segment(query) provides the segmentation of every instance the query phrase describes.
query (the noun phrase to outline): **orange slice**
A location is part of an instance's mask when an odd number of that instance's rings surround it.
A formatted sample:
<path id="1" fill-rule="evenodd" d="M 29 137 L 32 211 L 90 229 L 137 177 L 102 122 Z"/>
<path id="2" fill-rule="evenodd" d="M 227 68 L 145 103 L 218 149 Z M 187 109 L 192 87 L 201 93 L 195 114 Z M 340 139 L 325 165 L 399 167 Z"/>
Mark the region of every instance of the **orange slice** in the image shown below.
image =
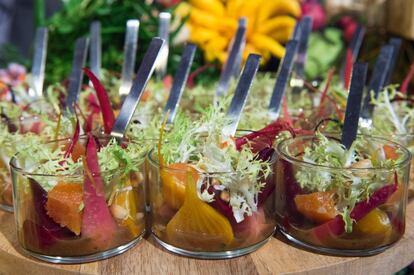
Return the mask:
<path id="1" fill-rule="evenodd" d="M 333 197 L 333 193 L 329 192 L 315 192 L 308 194 L 300 195 L 296 195 L 294 199 L 297 208 L 299 212 L 309 219 L 315 222 L 319 223 L 323 223 L 333 219 L 337 214 Z"/>
<path id="2" fill-rule="evenodd" d="M 196 187 L 196 182 L 192 172 L 190 169 L 187 174 L 187 182 L 185 190 L 185 197 L 183 205 L 170 221 L 167 225 L 166 230 L 167 239 L 172 243 L 181 246 L 191 247 L 194 249 L 217 249 L 230 245 L 234 238 L 232 228 L 228 220 L 221 214 L 208 204 L 200 200 L 197 194 Z"/>
<path id="3" fill-rule="evenodd" d="M 77 162 L 80 157 L 85 156 L 85 151 L 86 153 L 85 147 L 78 142 L 77 142 L 74 147 L 72 152 L 71 157 L 74 162 Z"/>
<path id="4" fill-rule="evenodd" d="M 52 190 L 48 192 L 48 197 L 46 205 L 46 210 L 48 215 L 57 223 L 62 227 L 66 227 L 77 235 L 80 235 L 82 215 L 80 210 L 80 206 L 82 202 L 82 188 L 81 184 L 71 183 L 67 183 L 61 182 L 56 185 Z"/>
<path id="5" fill-rule="evenodd" d="M 398 153 L 397 153 L 395 148 L 391 146 L 387 145 L 384 145 L 383 147 L 386 159 L 397 160 L 399 156 L 398 157 Z"/>
<path id="6" fill-rule="evenodd" d="M 86 150 L 84 146 L 78 142 L 74 145 L 74 146 L 73 150 L 71 154 L 71 157 L 74 162 L 76 162 L 83 156 L 85 156 Z M 65 153 L 67 149 L 70 145 L 69 143 L 67 144 L 65 144 L 62 149 Z"/>
<path id="7" fill-rule="evenodd" d="M 145 90 L 144 91 L 141 97 L 141 100 L 144 102 L 149 100 L 151 96 L 151 92 L 147 89 Z"/>

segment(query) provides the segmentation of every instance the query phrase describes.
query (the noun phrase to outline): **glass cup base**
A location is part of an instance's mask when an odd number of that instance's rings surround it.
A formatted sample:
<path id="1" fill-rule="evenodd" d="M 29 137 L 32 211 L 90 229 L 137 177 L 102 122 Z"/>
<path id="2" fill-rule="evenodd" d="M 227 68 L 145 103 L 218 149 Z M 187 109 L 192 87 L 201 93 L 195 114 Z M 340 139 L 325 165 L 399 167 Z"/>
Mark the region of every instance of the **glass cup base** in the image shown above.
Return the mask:
<path id="1" fill-rule="evenodd" d="M 297 239 L 286 232 L 282 229 L 279 229 L 279 232 L 292 243 L 298 246 L 314 252 L 334 256 L 358 257 L 363 256 L 371 256 L 376 255 L 383 252 L 387 249 L 395 244 L 395 242 L 390 244 L 371 249 L 363 249 L 365 250 L 357 249 L 352 250 L 348 249 L 338 249 L 322 247 L 306 243 Z"/>
<path id="2" fill-rule="evenodd" d="M 78 264 L 92 262 L 107 259 L 116 256 L 125 252 L 133 247 L 142 240 L 143 236 L 144 236 L 145 232 L 137 238 L 128 243 L 112 249 L 90 255 L 80 256 L 76 257 L 68 256 L 70 257 L 50 256 L 44 255 L 26 250 L 24 250 L 27 254 L 39 260 L 51 263 L 62 264 Z"/>
<path id="3" fill-rule="evenodd" d="M 8 205 L 4 204 L 1 204 L 0 202 L 0 210 L 1 210 L 12 213 L 14 212 L 14 210 L 13 206 Z"/>
<path id="4" fill-rule="evenodd" d="M 255 244 L 245 248 L 238 249 L 226 251 L 209 252 L 191 251 L 179 248 L 169 244 L 161 240 L 152 233 L 152 236 L 162 247 L 171 252 L 179 255 L 193 258 L 214 260 L 217 259 L 228 259 L 242 256 L 253 252 L 257 250 L 265 244 L 272 238 L 273 234 L 272 234 L 261 242 Z"/>

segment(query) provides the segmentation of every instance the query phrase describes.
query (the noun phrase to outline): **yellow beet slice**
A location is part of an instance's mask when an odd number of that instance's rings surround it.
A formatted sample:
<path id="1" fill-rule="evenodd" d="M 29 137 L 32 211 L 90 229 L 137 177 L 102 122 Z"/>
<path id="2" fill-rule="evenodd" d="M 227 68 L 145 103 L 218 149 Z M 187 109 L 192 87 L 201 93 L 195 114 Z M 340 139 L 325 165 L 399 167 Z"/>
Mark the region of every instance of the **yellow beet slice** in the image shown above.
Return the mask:
<path id="1" fill-rule="evenodd" d="M 184 244 L 196 247 L 213 247 L 215 248 L 229 245 L 233 241 L 234 237 L 231 225 L 227 219 L 208 204 L 200 200 L 197 194 L 196 187 L 196 182 L 190 170 L 187 174 L 187 184 L 185 190 L 185 197 L 183 205 L 170 221 L 167 225 L 166 230 L 167 237 L 169 241 L 175 244 Z"/>
<path id="2" fill-rule="evenodd" d="M 160 174 L 162 182 L 162 191 L 164 200 L 168 206 L 176 210 L 178 210 L 182 205 L 184 201 L 185 195 L 185 188 L 187 177 L 187 171 L 191 171 L 191 173 L 194 179 L 198 178 L 197 171 L 186 163 L 174 163 L 169 165 L 166 169 L 162 168 Z"/>
<path id="3" fill-rule="evenodd" d="M 377 208 L 370 212 L 363 218 L 357 222 L 355 226 L 357 231 L 366 234 L 384 234 L 388 232 L 391 228 L 391 223 L 387 214 Z"/>

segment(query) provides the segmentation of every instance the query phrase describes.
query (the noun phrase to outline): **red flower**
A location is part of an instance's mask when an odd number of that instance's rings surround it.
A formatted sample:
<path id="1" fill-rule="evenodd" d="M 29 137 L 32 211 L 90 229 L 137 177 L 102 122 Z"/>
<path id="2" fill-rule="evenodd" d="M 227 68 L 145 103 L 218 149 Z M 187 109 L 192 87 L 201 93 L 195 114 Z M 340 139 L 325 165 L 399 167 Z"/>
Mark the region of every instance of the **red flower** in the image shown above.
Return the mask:
<path id="1" fill-rule="evenodd" d="M 354 33 L 357 28 L 358 24 L 351 16 L 343 16 L 338 22 L 342 29 L 343 29 L 344 37 L 347 42 L 350 42 L 352 39 Z"/>
<path id="2" fill-rule="evenodd" d="M 321 4 L 318 2 L 314 0 L 308 0 L 301 5 L 302 12 L 302 16 L 311 16 L 313 20 L 313 25 L 312 29 L 315 30 L 320 29 L 324 27 L 326 23 L 326 14 Z"/>
<path id="3" fill-rule="evenodd" d="M 26 71 L 25 67 L 19 64 L 15 63 L 10 63 L 7 69 L 0 69 L 0 82 L 1 82 L 7 85 L 14 87 L 20 84 L 25 81 L 26 77 Z"/>

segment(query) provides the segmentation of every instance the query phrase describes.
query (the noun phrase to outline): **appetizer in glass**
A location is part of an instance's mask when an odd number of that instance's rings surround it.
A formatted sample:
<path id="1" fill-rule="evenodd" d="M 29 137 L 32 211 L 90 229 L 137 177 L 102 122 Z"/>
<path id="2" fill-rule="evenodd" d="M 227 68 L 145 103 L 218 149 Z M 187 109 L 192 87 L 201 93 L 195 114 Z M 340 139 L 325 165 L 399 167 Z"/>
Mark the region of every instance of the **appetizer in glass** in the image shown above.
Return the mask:
<path id="1" fill-rule="evenodd" d="M 172 128 L 167 132 L 161 131 L 159 147 L 148 154 L 148 174 L 152 222 L 151 229 L 156 240 L 168 250 L 183 255 L 200 258 L 230 258 L 250 253 L 265 243 L 273 234 L 275 227 L 273 205 L 274 207 L 274 179 L 273 175 L 274 151 L 268 144 L 238 146 L 234 138 L 226 138 L 220 133 L 227 120 L 217 107 L 210 107 L 197 123 L 185 116 L 178 116 Z"/>
<path id="2" fill-rule="evenodd" d="M 39 259 L 56 263 L 80 263 L 103 259 L 122 253 L 138 242 L 145 233 L 144 204 L 143 165 L 147 149 L 139 144 L 123 140 L 119 143 L 109 136 L 96 138 L 90 134 L 85 138 L 75 134 L 73 138 L 53 141 L 48 143 L 34 143 L 24 151 L 21 151 L 12 158 L 11 163 L 15 212 L 18 240 L 25 252 Z"/>
<path id="3" fill-rule="evenodd" d="M 407 200 L 407 188 L 411 157 L 411 153 L 401 145 L 381 138 L 359 136 L 347 151 L 335 136 L 327 137 L 318 132 L 311 136 L 301 136 L 284 140 L 277 146 L 276 217 L 282 233 L 291 241 L 310 249 L 329 254 L 355 256 L 372 255 L 383 251 L 401 238 L 405 228 L 405 211 Z"/>

